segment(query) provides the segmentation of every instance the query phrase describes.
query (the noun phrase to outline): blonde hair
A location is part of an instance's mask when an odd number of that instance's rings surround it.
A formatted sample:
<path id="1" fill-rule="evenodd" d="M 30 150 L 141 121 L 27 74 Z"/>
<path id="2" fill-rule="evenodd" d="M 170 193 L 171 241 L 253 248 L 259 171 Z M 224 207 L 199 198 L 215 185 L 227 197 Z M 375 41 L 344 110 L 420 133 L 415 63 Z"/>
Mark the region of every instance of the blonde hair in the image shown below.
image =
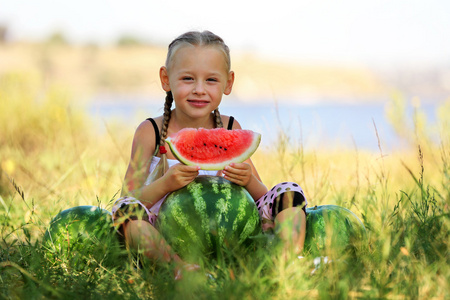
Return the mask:
<path id="1" fill-rule="evenodd" d="M 231 67 L 230 51 L 228 46 L 225 43 L 222 38 L 209 31 L 201 31 L 203 32 L 195 31 L 191 31 L 183 34 L 178 37 L 171 42 L 168 47 L 168 52 L 165 64 L 169 69 L 172 58 L 176 51 L 182 47 L 187 45 L 198 46 L 215 46 L 219 48 L 224 54 L 228 73 L 230 71 Z"/>
<path id="2" fill-rule="evenodd" d="M 209 31 L 190 31 L 181 35 L 171 42 L 168 47 L 168 52 L 165 64 L 166 68 L 169 70 L 172 59 L 178 49 L 186 45 L 199 46 L 214 46 L 223 51 L 228 73 L 231 68 L 231 63 L 229 47 L 224 43 L 223 39 Z M 163 145 L 166 137 L 171 114 L 171 109 L 173 101 L 172 93 L 169 91 L 166 95 L 164 108 L 163 121 L 161 132 L 161 136 L 160 145 Z M 216 128 L 221 128 L 223 125 L 218 108 L 214 110 L 214 119 Z"/>

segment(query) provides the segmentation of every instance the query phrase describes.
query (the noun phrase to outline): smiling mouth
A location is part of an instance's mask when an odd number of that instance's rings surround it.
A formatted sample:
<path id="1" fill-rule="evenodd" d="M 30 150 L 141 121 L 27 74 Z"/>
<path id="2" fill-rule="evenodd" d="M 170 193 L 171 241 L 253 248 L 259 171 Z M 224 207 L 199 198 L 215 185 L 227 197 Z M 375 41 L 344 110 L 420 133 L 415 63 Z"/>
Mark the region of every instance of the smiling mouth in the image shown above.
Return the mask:
<path id="1" fill-rule="evenodd" d="M 197 107 L 203 107 L 208 105 L 209 103 L 209 101 L 205 100 L 188 100 L 188 101 L 192 106 Z"/>
<path id="2" fill-rule="evenodd" d="M 188 100 L 188 102 L 195 103 L 208 103 L 208 101 L 206 100 Z"/>

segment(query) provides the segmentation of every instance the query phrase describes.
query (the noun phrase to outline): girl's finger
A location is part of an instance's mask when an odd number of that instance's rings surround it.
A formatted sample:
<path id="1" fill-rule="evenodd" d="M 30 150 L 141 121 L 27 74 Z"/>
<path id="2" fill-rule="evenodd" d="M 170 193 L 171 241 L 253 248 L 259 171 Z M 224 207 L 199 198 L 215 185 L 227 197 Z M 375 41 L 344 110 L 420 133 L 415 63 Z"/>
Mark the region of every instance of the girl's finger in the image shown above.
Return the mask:
<path id="1" fill-rule="evenodd" d="M 244 170 L 250 169 L 250 165 L 249 165 L 246 163 L 231 163 L 229 166 L 235 169 Z"/>
<path id="2" fill-rule="evenodd" d="M 237 169 L 233 167 L 229 166 L 227 166 L 226 168 L 225 166 L 224 173 L 227 174 L 242 175 L 246 174 L 244 173 L 246 172 L 241 169 Z"/>
<path id="3" fill-rule="evenodd" d="M 236 174 L 227 172 L 227 174 L 226 172 L 224 178 L 234 182 L 237 183 L 236 181 L 242 181 L 241 176 L 240 176 Z"/>
<path id="4" fill-rule="evenodd" d="M 200 167 L 196 166 L 189 166 L 181 164 L 180 163 L 179 170 L 180 170 L 184 172 L 198 172 L 196 171 L 200 170 Z"/>

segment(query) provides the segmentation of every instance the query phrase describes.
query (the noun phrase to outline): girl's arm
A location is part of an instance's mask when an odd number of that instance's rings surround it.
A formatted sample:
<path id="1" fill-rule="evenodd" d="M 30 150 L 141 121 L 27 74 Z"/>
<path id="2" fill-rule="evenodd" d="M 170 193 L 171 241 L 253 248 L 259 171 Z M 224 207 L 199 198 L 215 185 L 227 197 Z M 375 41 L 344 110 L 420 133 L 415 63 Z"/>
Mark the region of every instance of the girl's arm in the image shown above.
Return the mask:
<path id="1" fill-rule="evenodd" d="M 195 179 L 198 175 L 200 167 L 194 166 L 187 166 L 179 163 L 169 168 L 167 172 L 161 177 L 148 185 L 145 185 L 134 193 L 136 198 L 146 205 L 148 208 L 152 206 L 158 201 L 163 198 L 166 194 L 172 192 L 185 186 Z"/>
<path id="2" fill-rule="evenodd" d="M 159 199 L 163 198 L 166 193 L 164 187 L 157 181 L 147 186 L 144 185 L 149 173 L 149 169 L 155 149 L 155 134 L 151 122 L 147 121 L 143 121 L 136 130 L 133 140 L 130 161 L 125 175 L 124 184 L 122 190 L 122 196 L 130 195 L 140 200 L 148 207 L 153 206 Z"/>
<path id="3" fill-rule="evenodd" d="M 132 144 L 131 157 L 125 176 L 121 195 L 123 196 L 131 193 L 142 186 L 148 176 L 149 168 L 155 147 L 155 135 L 151 123 L 147 121 L 143 121 L 138 127 L 135 132 Z"/>
<path id="4" fill-rule="evenodd" d="M 176 164 L 169 169 L 164 176 L 145 186 L 145 182 L 149 174 L 149 169 L 155 148 L 155 134 L 152 124 L 146 120 L 140 124 L 135 133 L 132 148 L 130 162 L 126 173 L 122 192 L 122 196 L 129 195 L 138 199 L 149 208 L 155 204 L 167 194 L 186 185 L 194 179 L 198 174 L 198 167 L 194 166 L 187 166 L 180 164 Z"/>

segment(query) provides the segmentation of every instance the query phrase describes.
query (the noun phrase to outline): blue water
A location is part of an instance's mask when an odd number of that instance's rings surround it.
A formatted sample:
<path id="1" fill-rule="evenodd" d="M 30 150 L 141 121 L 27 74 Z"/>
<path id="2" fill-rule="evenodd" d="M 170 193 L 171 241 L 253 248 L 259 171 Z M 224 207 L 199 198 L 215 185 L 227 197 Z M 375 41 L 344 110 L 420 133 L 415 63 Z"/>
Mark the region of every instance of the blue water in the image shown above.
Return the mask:
<path id="1" fill-rule="evenodd" d="M 379 151 L 379 141 L 383 151 L 388 150 L 400 149 L 406 146 L 406 142 L 397 135 L 385 117 L 385 104 L 383 103 L 361 105 L 357 104 L 325 104 L 311 105 L 289 104 L 245 104 L 233 102 L 223 102 L 220 107 L 220 113 L 227 115 L 232 115 L 237 119 L 243 128 L 256 131 L 262 134 L 261 147 L 273 148 L 281 131 L 285 132 L 289 138 L 289 142 L 294 145 L 300 145 L 307 149 L 326 149 L 338 147 L 353 149 Z M 126 124 L 132 130 L 145 118 L 161 115 L 163 110 L 163 100 L 159 103 L 151 99 L 148 103 L 131 99 L 124 101 L 115 101 L 111 102 L 95 101 L 88 107 L 90 114 L 104 122 L 112 120 Z M 426 114 L 428 122 L 435 122 L 436 118 L 435 113 L 436 105 L 425 105 L 420 108 Z M 411 122 L 412 124 L 412 108 L 410 108 Z"/>

